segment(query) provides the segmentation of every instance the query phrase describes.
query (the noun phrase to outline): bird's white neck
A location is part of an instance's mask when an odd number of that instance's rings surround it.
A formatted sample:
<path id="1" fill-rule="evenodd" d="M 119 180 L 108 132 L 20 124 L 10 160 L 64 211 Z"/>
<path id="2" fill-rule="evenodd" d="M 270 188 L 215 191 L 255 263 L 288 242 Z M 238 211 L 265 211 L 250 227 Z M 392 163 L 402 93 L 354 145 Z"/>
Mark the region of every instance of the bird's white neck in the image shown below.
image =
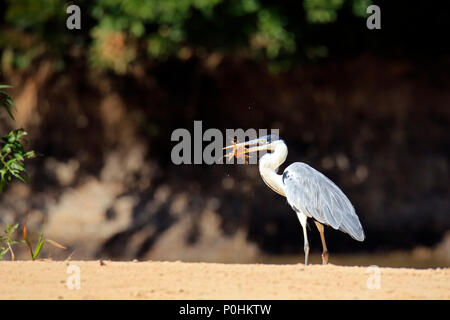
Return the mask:
<path id="1" fill-rule="evenodd" d="M 276 170 L 286 159 L 288 152 L 286 144 L 281 140 L 279 140 L 276 145 L 274 151 L 271 153 L 267 153 L 260 158 L 259 165 L 259 170 L 262 177 L 265 183 L 273 190 L 283 196 L 285 196 L 284 187 L 282 180 L 282 175 L 277 174 Z"/>

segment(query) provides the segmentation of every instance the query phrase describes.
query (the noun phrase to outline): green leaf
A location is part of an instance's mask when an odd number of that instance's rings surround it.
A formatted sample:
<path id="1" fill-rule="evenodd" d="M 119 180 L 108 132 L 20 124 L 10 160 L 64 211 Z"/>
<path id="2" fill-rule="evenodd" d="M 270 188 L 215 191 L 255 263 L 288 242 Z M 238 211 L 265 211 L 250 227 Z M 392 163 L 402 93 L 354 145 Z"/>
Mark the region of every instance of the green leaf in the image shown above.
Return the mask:
<path id="1" fill-rule="evenodd" d="M 8 224 L 5 229 L 5 234 L 7 234 L 8 238 L 9 240 L 16 229 L 17 229 L 19 224 L 15 224 L 15 225 Z"/>
<path id="2" fill-rule="evenodd" d="M 21 175 L 15 172 L 11 172 L 12 175 L 21 181 L 27 184 L 29 183 L 29 179 L 25 176 L 21 176 Z"/>
<path id="3" fill-rule="evenodd" d="M 16 161 L 16 159 L 12 159 L 15 161 L 12 161 L 10 166 L 12 170 L 23 171 L 25 171 L 25 169 L 23 165 Z"/>
<path id="4" fill-rule="evenodd" d="M 34 253 L 32 257 L 32 260 L 35 260 L 38 256 L 41 250 L 44 243 L 43 238 L 43 233 L 41 232 L 39 237 L 38 240 Z"/>
<path id="5" fill-rule="evenodd" d="M 0 106 L 4 106 L 3 107 L 8 113 L 10 117 L 14 120 L 14 117 L 12 113 L 11 108 L 15 109 L 16 111 L 16 107 L 9 95 L 5 92 L 1 90 L 0 91 Z M 5 88 L 10 88 L 10 86 L 4 85 L 0 85 L 0 89 Z"/>
<path id="6" fill-rule="evenodd" d="M 0 260 L 2 260 L 4 255 L 9 251 L 9 248 L 0 248 Z"/>
<path id="7" fill-rule="evenodd" d="M 29 151 L 27 152 L 22 156 L 26 159 L 36 158 L 34 157 L 36 157 L 36 153 L 33 151 Z"/>
<path id="8" fill-rule="evenodd" d="M 11 152 L 11 146 L 8 144 L 7 144 L 1 149 L 2 153 L 6 154 Z"/>
<path id="9" fill-rule="evenodd" d="M 24 157 L 21 153 L 17 152 L 13 154 L 14 157 L 19 160 L 22 161 L 24 160 Z"/>

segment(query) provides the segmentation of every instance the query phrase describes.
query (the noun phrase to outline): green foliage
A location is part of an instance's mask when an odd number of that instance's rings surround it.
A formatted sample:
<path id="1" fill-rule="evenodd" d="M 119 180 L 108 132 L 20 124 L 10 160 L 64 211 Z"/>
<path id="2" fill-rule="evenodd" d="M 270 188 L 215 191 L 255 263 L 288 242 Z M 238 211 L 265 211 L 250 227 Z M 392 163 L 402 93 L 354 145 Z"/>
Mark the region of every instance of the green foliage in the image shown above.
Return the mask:
<path id="1" fill-rule="evenodd" d="M 14 261 L 15 257 L 12 248 L 13 245 L 20 244 L 24 244 L 28 247 L 30 254 L 31 258 L 33 261 L 37 259 L 45 243 L 49 243 L 54 246 L 61 249 L 67 249 L 64 246 L 52 240 L 48 239 L 44 239 L 43 231 L 41 230 L 34 249 L 29 238 L 27 230 L 26 223 L 25 222 L 23 229 L 23 240 L 13 240 L 13 235 L 18 228 L 19 224 L 12 225 L 8 224 L 5 229 L 3 235 L 0 235 L 0 260 L 2 260 L 5 254 L 9 252 L 11 256 L 11 260 Z"/>
<path id="2" fill-rule="evenodd" d="M 40 233 L 36 243 L 34 251 L 30 240 L 29 239 L 26 224 L 25 222 L 23 229 L 23 241 L 27 246 L 29 250 L 30 254 L 30 255 L 33 261 L 37 259 L 45 243 L 49 243 L 58 248 L 63 249 L 67 249 L 64 246 L 52 240 L 48 239 L 44 239 L 43 233 L 42 229 Z"/>
<path id="3" fill-rule="evenodd" d="M 343 4 L 344 0 L 305 0 L 304 3 L 305 9 L 307 13 L 307 17 L 310 22 L 317 23 L 327 23 L 335 21 L 337 18 L 337 10 L 341 8 Z"/>
<path id="4" fill-rule="evenodd" d="M 0 235 L 0 260 L 2 260 L 4 255 L 8 252 L 10 252 L 11 257 L 11 261 L 15 259 L 14 253 L 12 249 L 12 245 L 20 243 L 20 241 L 16 241 L 12 239 L 14 233 L 18 227 L 18 224 L 12 225 L 8 224 L 5 229 L 4 231 L 4 235 Z"/>
<path id="5" fill-rule="evenodd" d="M 27 135 L 26 131 L 22 129 L 18 129 L 10 132 L 1 138 L 0 145 L 0 192 L 4 191 L 9 183 L 14 177 L 24 182 L 28 183 L 28 178 L 26 170 L 24 166 L 24 161 L 35 157 L 35 151 L 25 151 L 25 150 L 22 144 L 23 137 Z M 6 85 L 0 85 L 0 107 L 3 107 L 14 120 L 14 118 L 11 110 L 16 108 L 12 100 L 7 93 L 1 90 L 10 87 Z"/>
<path id="6" fill-rule="evenodd" d="M 23 235 L 24 241 L 26 244 L 30 252 L 30 255 L 33 261 L 37 258 L 42 248 L 44 243 L 43 238 L 43 234 L 42 230 L 38 238 L 34 251 L 31 243 L 28 237 L 27 229 L 25 223 L 23 230 Z"/>
<path id="7" fill-rule="evenodd" d="M 18 129 L 12 131 L 3 137 L 2 137 L 0 145 L 0 192 L 4 190 L 13 177 L 14 177 L 28 184 L 28 178 L 26 170 L 24 166 L 24 160 L 34 158 L 35 154 L 34 151 L 30 151 L 26 152 L 21 142 L 22 138 L 27 135 L 27 132 L 22 129 Z"/>
<path id="8" fill-rule="evenodd" d="M 16 109 L 15 105 L 12 100 L 9 96 L 3 89 L 8 88 L 12 88 L 9 86 L 0 84 L 0 107 L 3 107 L 8 113 L 11 118 L 14 119 L 14 117 L 12 113 L 12 109 Z"/>
<path id="9" fill-rule="evenodd" d="M 358 1 L 353 1 L 352 12 L 357 16 L 363 17 L 367 17 L 367 13 L 366 11 L 368 6 L 372 5 L 372 1 L 370 0 L 356 0 Z"/>
<path id="10" fill-rule="evenodd" d="M 203 56 L 205 52 L 238 53 L 245 52 L 257 59 L 263 58 L 272 62 L 289 63 L 300 57 L 307 57 L 312 44 L 304 41 L 313 30 L 310 26 L 336 23 L 341 11 L 346 10 L 357 17 L 366 16 L 365 10 L 372 0 L 308 0 L 286 1 L 240 0 L 99 0 L 95 1 L 81 0 L 75 3 L 81 7 L 82 21 L 82 32 L 66 30 L 65 24 L 67 3 L 51 0 L 8 0 L 4 19 L 23 34 L 18 37 L 9 29 L 0 32 L 0 44 L 6 47 L 2 55 L 14 53 L 14 65 L 28 67 L 34 58 L 49 50 L 58 51 L 62 55 L 70 51 L 72 46 L 80 46 L 86 49 L 87 57 L 94 68 L 109 69 L 121 74 L 126 73 L 130 66 L 141 58 L 148 58 L 162 61 L 171 57 L 183 57 L 187 47 L 190 52 Z M 16 40 L 26 36 L 30 39 L 25 42 Z"/>
<path id="11" fill-rule="evenodd" d="M 274 10 L 262 10 L 258 12 L 258 31 L 255 35 L 259 43 L 266 51 L 268 57 L 272 59 L 276 58 L 282 50 L 284 50 L 289 53 L 293 53 L 296 49 L 295 44 L 295 38 L 293 34 L 287 31 L 285 27 L 286 23 L 284 18 Z"/>
<path id="12" fill-rule="evenodd" d="M 9 6 L 6 15 L 6 20 L 14 23 L 14 25 L 21 29 L 40 27 L 47 21 L 53 17 L 61 14 L 60 9 L 61 7 L 59 1 L 49 0 L 8 0 Z"/>

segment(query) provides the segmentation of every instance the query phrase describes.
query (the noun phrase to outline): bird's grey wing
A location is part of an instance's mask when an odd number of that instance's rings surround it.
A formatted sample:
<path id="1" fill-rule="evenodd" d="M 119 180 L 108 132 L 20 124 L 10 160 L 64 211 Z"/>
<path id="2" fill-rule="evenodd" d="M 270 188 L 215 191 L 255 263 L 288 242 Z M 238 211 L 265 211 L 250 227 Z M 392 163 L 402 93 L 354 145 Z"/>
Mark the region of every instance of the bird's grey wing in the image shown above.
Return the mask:
<path id="1" fill-rule="evenodd" d="M 353 205 L 339 187 L 323 174 L 306 164 L 301 162 L 297 162 L 292 164 L 285 169 L 282 177 L 288 202 L 293 208 L 301 211 L 323 224 L 329 225 L 335 229 L 348 233 L 351 237 L 359 241 L 363 241 L 365 237 L 364 232 L 358 217 L 355 212 Z"/>

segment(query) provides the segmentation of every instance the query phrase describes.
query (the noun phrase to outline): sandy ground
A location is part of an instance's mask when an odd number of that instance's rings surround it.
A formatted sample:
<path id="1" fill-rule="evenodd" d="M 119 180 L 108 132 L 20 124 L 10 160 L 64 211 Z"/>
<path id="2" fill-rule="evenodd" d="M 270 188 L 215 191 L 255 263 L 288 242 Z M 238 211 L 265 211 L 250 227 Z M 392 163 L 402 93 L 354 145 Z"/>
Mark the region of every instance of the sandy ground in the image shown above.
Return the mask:
<path id="1" fill-rule="evenodd" d="M 376 272 L 370 271 L 365 267 L 348 267 L 332 265 L 304 265 L 228 264 L 170 262 L 143 262 L 77 261 L 64 262 L 46 261 L 5 261 L 0 263 L 0 299 L 450 299 L 450 268 L 434 269 L 379 268 L 380 289 L 368 289 L 368 282 L 377 287 Z M 77 271 L 79 271 L 80 289 L 68 289 L 68 284 L 76 286 Z"/>

